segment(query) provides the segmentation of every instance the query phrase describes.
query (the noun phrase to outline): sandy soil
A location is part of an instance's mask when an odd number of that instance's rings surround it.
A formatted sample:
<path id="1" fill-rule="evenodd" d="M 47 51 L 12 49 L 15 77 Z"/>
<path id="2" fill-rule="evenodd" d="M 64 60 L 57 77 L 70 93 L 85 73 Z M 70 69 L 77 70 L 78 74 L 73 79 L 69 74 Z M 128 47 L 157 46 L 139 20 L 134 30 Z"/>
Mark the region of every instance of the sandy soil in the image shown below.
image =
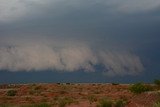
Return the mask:
<path id="1" fill-rule="evenodd" d="M 140 94 L 134 94 L 129 91 L 129 85 L 125 84 L 120 84 L 116 85 L 110 84 L 71 84 L 69 83 L 65 84 L 61 84 L 58 83 L 54 84 L 24 84 L 14 85 L 16 84 L 8 85 L 0 85 L 0 104 L 22 105 L 29 104 L 43 103 L 42 102 L 48 103 L 55 107 L 55 106 L 59 107 L 58 106 L 62 101 L 66 100 L 67 102 L 66 107 L 96 107 L 99 102 L 100 99 L 105 98 L 106 98 L 112 101 L 122 100 L 125 101 L 125 107 L 152 107 L 153 104 L 158 100 L 160 96 L 158 92 L 147 92 Z M 10 90 L 16 90 L 17 92 L 15 96 L 8 96 L 7 93 Z"/>

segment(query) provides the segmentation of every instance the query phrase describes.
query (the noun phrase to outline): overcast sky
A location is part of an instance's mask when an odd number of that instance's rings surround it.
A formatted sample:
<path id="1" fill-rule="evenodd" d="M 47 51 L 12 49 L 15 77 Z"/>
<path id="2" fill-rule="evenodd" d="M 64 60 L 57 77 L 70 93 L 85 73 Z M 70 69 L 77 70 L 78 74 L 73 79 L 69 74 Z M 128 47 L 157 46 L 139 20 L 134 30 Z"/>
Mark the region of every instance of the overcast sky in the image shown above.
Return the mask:
<path id="1" fill-rule="evenodd" d="M 155 78 L 160 78 L 160 11 L 160 0 L 0 0 L 0 75 L 3 75 L 6 71 L 18 73 L 21 72 L 36 72 L 38 73 L 46 71 L 46 76 L 48 71 L 55 73 L 62 72 L 61 75 L 69 72 L 70 77 L 74 77 L 74 72 L 79 72 L 83 75 L 92 75 L 87 77 L 94 78 L 92 74 L 96 73 L 97 77 L 96 78 L 100 78 L 104 76 L 107 78 L 123 77 L 132 76 L 136 78 L 140 75 L 145 81 L 148 77 L 150 81 Z M 12 78 L 10 81 L 14 81 Z"/>

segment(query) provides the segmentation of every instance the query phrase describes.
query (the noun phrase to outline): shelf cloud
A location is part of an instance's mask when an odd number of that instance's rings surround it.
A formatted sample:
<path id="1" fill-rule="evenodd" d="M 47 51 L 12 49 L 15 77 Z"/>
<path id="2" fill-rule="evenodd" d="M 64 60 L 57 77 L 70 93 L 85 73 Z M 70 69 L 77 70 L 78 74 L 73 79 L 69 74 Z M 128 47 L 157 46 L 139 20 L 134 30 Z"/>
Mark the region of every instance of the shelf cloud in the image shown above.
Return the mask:
<path id="1" fill-rule="evenodd" d="M 159 67 L 158 65 L 159 61 L 159 50 L 160 40 L 159 36 L 160 34 L 159 30 L 160 26 L 160 0 L 88 0 L 0 0 L 0 71 L 21 72 L 21 71 L 30 72 L 50 71 L 63 72 L 72 72 L 67 74 L 73 74 L 73 72 L 84 71 L 81 73 L 93 72 L 89 74 L 100 74 L 99 78 L 104 75 L 111 76 L 115 76 L 134 75 L 141 74 L 145 76 L 150 76 L 156 71 L 158 75 Z"/>
<path id="2" fill-rule="evenodd" d="M 70 41 L 70 45 L 62 41 L 60 42 L 54 43 L 54 41 L 50 40 L 47 41 L 42 43 L 34 41 L 25 43 L 25 41 L 21 40 L 20 41 L 24 43 L 22 44 L 17 43 L 19 42 L 13 43 L 7 43 L 3 46 L 0 47 L 0 70 L 6 70 L 14 72 L 23 71 L 29 72 L 34 71 L 51 70 L 55 71 L 53 70 L 64 72 L 74 72 L 79 70 L 83 70 L 87 72 L 93 72 L 98 71 L 95 66 L 98 65 L 102 65 L 104 66 L 103 71 L 105 74 L 110 75 L 134 75 L 139 73 L 143 71 L 143 65 L 139 57 L 133 53 L 126 51 L 101 50 L 95 49 L 93 51 L 92 47 L 82 42 L 80 43 L 75 43 Z"/>

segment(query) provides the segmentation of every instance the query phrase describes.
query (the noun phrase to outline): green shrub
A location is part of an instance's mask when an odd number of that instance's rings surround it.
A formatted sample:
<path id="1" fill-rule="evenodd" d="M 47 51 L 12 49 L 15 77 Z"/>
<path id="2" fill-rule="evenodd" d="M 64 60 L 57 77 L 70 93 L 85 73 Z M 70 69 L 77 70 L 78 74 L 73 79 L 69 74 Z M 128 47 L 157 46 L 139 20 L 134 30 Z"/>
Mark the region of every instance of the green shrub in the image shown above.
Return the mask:
<path id="1" fill-rule="evenodd" d="M 90 104 L 97 101 L 97 99 L 94 95 L 90 95 L 89 97 L 88 95 L 88 101 L 89 99 Z"/>
<path id="2" fill-rule="evenodd" d="M 41 103 L 43 104 L 37 104 L 30 107 L 50 107 L 52 106 L 46 103 Z"/>
<path id="3" fill-rule="evenodd" d="M 160 102 L 158 102 L 154 104 L 153 107 L 160 107 Z"/>
<path id="4" fill-rule="evenodd" d="M 52 106 L 46 103 L 41 103 L 39 104 L 27 105 L 19 106 L 22 107 L 50 107 Z"/>
<path id="5" fill-rule="evenodd" d="M 14 96 L 18 93 L 17 92 L 16 90 L 10 90 L 8 91 L 7 92 L 7 96 Z"/>
<path id="6" fill-rule="evenodd" d="M 98 107 L 112 107 L 112 101 L 109 100 L 105 98 L 102 99 L 101 98 L 97 106 Z"/>
<path id="7" fill-rule="evenodd" d="M 13 105 L 1 104 L 0 107 L 50 107 L 52 106 L 46 103 L 41 103 L 39 104 L 35 104 L 21 105 Z"/>
<path id="8" fill-rule="evenodd" d="M 12 107 L 6 104 L 1 104 L 0 107 Z"/>
<path id="9" fill-rule="evenodd" d="M 59 101 L 59 105 L 58 103 L 59 107 L 65 107 L 67 104 L 67 102 L 63 100 Z"/>
<path id="10" fill-rule="evenodd" d="M 43 90 L 43 87 L 40 85 L 33 84 L 35 85 L 31 85 L 29 92 L 30 95 L 40 95 Z"/>
<path id="11" fill-rule="evenodd" d="M 120 99 L 121 100 L 117 100 L 114 105 L 114 107 L 125 107 L 126 102 L 124 100 Z"/>
<path id="12" fill-rule="evenodd" d="M 150 91 L 151 89 L 147 86 L 141 83 L 137 83 L 133 85 L 129 88 L 130 91 L 134 93 L 139 94 L 143 92 Z"/>
<path id="13" fill-rule="evenodd" d="M 155 79 L 154 81 L 154 85 L 155 84 L 159 86 L 160 86 L 160 80 Z"/>
<path id="14" fill-rule="evenodd" d="M 72 98 L 66 97 L 64 98 L 60 98 L 58 102 L 59 107 L 65 107 L 67 105 L 71 105 L 69 104 L 74 103 L 74 100 Z"/>

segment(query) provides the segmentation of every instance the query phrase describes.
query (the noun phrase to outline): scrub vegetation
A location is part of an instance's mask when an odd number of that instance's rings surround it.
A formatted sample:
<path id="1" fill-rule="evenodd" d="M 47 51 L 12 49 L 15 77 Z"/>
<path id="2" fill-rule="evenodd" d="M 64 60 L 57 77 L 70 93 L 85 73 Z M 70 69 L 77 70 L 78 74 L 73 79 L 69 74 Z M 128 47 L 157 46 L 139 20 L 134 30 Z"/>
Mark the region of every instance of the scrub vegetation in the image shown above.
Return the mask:
<path id="1" fill-rule="evenodd" d="M 97 83 L 91 84 L 84 84 L 76 83 L 78 84 L 69 83 L 65 83 L 43 84 L 15 84 L 9 85 L 11 84 L 0 85 L 0 107 L 72 107 L 76 106 L 81 107 L 122 107 L 141 104 L 141 106 L 150 106 L 159 107 L 159 100 L 160 96 L 159 89 L 159 80 L 155 80 L 153 84 L 146 84 L 142 83 L 128 84 L 110 83 L 106 84 Z"/>

